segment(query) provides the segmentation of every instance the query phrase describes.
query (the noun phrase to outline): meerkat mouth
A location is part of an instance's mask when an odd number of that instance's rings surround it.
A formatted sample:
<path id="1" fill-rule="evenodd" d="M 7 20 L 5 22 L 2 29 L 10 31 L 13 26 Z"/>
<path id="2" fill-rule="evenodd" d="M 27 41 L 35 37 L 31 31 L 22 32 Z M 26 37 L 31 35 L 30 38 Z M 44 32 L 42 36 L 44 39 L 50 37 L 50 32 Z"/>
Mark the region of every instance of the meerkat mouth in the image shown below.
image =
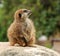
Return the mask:
<path id="1" fill-rule="evenodd" d="M 30 16 L 32 14 L 31 10 L 28 14 Z"/>

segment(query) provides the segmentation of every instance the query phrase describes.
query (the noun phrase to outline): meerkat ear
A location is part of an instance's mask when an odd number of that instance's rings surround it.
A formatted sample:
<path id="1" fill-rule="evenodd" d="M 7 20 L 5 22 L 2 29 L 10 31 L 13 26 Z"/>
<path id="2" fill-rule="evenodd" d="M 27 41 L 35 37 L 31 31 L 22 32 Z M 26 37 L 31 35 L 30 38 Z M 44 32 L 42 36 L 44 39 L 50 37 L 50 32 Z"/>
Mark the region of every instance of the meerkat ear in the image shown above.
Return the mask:
<path id="1" fill-rule="evenodd" d="M 19 14 L 20 19 L 22 15 L 19 13 Z"/>

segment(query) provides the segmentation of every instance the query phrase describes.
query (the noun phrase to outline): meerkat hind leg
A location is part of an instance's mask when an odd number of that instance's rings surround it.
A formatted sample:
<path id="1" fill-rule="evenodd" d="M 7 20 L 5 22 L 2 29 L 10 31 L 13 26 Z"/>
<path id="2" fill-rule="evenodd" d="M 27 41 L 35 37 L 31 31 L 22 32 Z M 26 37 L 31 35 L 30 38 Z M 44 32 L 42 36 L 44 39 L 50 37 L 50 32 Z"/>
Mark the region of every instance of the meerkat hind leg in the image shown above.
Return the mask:
<path id="1" fill-rule="evenodd" d="M 36 39 L 32 38 L 31 39 L 28 43 L 27 45 L 30 47 L 36 47 L 35 44 L 35 40 Z"/>
<path id="2" fill-rule="evenodd" d="M 10 46 L 14 46 L 16 43 L 16 39 L 12 38 L 9 38 Z"/>

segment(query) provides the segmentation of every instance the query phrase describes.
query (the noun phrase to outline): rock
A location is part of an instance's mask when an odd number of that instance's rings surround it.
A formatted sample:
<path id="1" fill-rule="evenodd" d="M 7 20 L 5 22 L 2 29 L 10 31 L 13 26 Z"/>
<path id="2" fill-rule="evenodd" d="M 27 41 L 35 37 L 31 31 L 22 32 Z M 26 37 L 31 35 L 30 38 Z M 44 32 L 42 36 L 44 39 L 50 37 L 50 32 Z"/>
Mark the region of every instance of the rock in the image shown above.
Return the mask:
<path id="1" fill-rule="evenodd" d="M 19 47 L 15 46 L 9 46 L 9 42 L 0 42 L 0 56 L 60 56 L 60 54 L 52 50 L 42 46 L 35 45 L 35 47 L 25 47 L 17 46 Z"/>

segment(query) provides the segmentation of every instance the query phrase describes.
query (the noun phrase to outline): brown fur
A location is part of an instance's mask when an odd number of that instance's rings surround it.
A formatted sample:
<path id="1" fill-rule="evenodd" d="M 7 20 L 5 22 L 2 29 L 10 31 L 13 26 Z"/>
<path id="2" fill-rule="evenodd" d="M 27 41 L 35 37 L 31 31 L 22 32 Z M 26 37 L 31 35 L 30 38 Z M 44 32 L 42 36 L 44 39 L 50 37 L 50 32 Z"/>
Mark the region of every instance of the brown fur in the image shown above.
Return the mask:
<path id="1" fill-rule="evenodd" d="M 29 18 L 25 18 L 25 16 L 21 17 L 19 17 L 19 12 L 21 14 L 25 13 L 23 11 L 23 9 L 20 9 L 16 11 L 14 15 L 14 21 L 13 22 L 8 29 L 7 34 L 10 44 L 10 45 L 14 46 L 17 42 L 20 46 L 26 46 L 27 43 L 27 46 L 33 46 L 33 45 L 35 42 L 35 29 L 33 23 Z M 25 38 L 26 42 L 23 40 L 23 36 Z"/>

